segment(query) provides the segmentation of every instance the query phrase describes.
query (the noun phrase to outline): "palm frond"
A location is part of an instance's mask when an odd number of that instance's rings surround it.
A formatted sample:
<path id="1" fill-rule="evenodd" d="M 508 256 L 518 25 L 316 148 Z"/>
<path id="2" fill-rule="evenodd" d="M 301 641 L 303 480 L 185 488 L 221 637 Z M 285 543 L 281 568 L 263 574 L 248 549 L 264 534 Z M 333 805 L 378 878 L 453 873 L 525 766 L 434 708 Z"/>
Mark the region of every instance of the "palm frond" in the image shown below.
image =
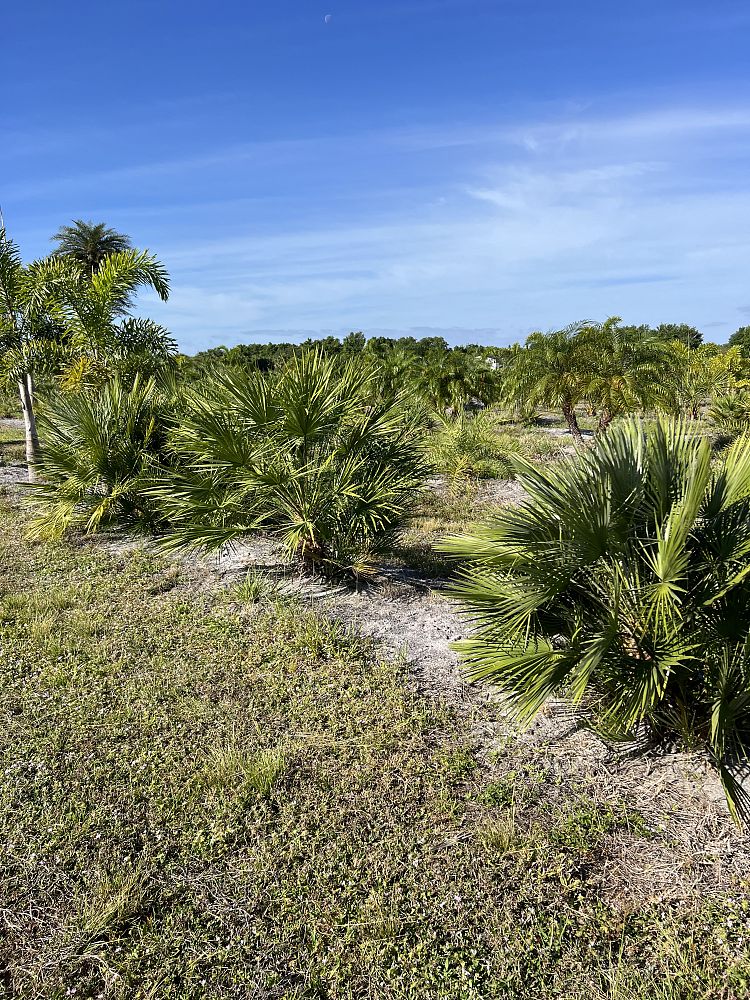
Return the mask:
<path id="1" fill-rule="evenodd" d="M 500 687 L 521 719 L 530 720 L 549 696 L 567 693 L 576 701 L 586 700 L 599 730 L 610 738 L 633 740 L 646 729 L 658 740 L 675 739 L 703 745 L 718 767 L 732 812 L 746 819 L 749 800 L 738 777 L 737 765 L 750 751 L 750 439 L 741 437 L 713 468 L 709 446 L 684 421 L 661 421 L 648 428 L 635 419 L 614 425 L 593 448 L 554 468 L 540 469 L 516 459 L 517 475 L 529 498 L 523 505 L 504 511 L 470 533 L 446 540 L 442 550 L 465 561 L 452 591 L 472 623 L 473 637 L 459 644 L 471 678 L 488 680 Z"/>

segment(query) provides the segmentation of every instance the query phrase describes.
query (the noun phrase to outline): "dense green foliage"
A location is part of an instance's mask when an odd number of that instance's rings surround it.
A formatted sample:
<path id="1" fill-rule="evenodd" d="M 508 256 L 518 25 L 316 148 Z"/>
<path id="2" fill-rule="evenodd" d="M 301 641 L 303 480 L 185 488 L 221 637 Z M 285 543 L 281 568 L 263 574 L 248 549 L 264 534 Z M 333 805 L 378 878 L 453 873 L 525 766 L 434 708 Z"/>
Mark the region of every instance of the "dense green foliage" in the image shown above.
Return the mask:
<path id="1" fill-rule="evenodd" d="M 87 389 L 115 375 L 149 374 L 171 364 L 177 348 L 167 330 L 147 319 L 128 316 L 136 291 L 143 286 L 152 288 L 163 301 L 169 296 L 169 279 L 166 269 L 151 253 L 130 248 L 128 239 L 101 226 L 92 228 L 79 222 L 68 232 L 59 232 L 60 252 L 24 267 L 18 247 L 0 229 L 0 382 L 17 387 L 25 426 L 26 450 L 29 479 L 33 480 L 40 451 L 35 406 L 40 389 L 45 395 L 61 385 L 68 389 Z"/>
<path id="2" fill-rule="evenodd" d="M 556 438 L 542 431 L 529 428 L 520 429 L 514 425 L 507 426 L 501 421 L 498 411 L 489 409 L 470 415 L 464 413 L 456 420 L 441 424 L 428 438 L 428 454 L 432 465 L 455 485 L 474 479 L 511 477 L 514 471 L 510 455 L 523 455 L 531 458 L 548 457 L 560 450 Z"/>
<path id="3" fill-rule="evenodd" d="M 447 550 L 469 562 L 455 591 L 466 603 L 478 628 L 474 637 L 460 644 L 473 679 L 488 678 L 500 686 L 522 719 L 531 719 L 552 695 L 564 690 L 578 703 L 592 691 L 598 725 L 612 738 L 633 740 L 646 733 L 650 738 L 704 746 L 718 767 L 732 809 L 747 813 L 746 797 L 734 776 L 750 752 L 750 439 L 742 438 L 713 466 L 709 445 L 681 423 L 657 423 L 647 431 L 633 420 L 614 427 L 597 447 L 558 467 L 544 470 L 522 462 L 518 474 L 530 497 L 524 506 L 503 512 L 475 532 L 446 541 Z"/>
<path id="4" fill-rule="evenodd" d="M 351 360 L 338 361 L 316 351 L 299 354 L 270 377 L 254 371 L 228 369 L 217 373 L 187 397 L 188 411 L 175 428 L 171 444 L 178 464 L 151 490 L 172 525 L 174 546 L 220 548 L 240 538 L 264 531 L 280 537 L 289 550 L 310 564 L 325 569 L 355 568 L 363 558 L 393 538 L 424 482 L 426 472 L 418 416 L 407 410 L 401 397 L 386 400 L 378 395 L 378 370 Z"/>
<path id="5" fill-rule="evenodd" d="M 750 357 L 750 326 L 746 325 L 738 328 L 729 338 L 729 346 L 739 347 L 745 357 Z"/>
<path id="6" fill-rule="evenodd" d="M 709 410 L 709 414 L 713 422 L 726 431 L 734 435 L 750 431 L 750 386 L 746 385 L 729 386 L 724 392 L 714 394 Z"/>
<path id="7" fill-rule="evenodd" d="M 37 466 L 42 478 L 30 487 L 28 499 L 40 512 L 32 523 L 33 534 L 58 538 L 71 528 L 91 532 L 107 526 L 130 528 L 153 528 L 159 520 L 157 508 L 146 492 L 147 486 L 164 457 L 169 406 L 164 394 L 153 380 L 144 380 L 138 374 L 129 386 L 116 377 L 92 392 L 58 394 L 45 408 L 40 420 L 45 447 Z"/>

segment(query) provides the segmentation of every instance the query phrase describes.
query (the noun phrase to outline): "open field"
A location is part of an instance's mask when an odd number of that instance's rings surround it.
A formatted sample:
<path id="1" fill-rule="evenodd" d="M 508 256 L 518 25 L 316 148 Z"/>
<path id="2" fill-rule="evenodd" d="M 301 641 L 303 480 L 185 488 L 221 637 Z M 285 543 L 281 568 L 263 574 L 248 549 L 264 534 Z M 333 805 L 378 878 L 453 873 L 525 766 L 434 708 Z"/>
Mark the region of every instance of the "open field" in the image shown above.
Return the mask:
<path id="1" fill-rule="evenodd" d="M 2 770 L 4 869 L 2 892 L 4 990 L 8 997 L 493 997 L 744 997 L 750 982 L 750 915 L 747 890 L 729 863 L 667 835 L 617 793 L 617 782 L 571 772 L 548 747 L 504 736 L 488 740 L 496 711 L 488 705 L 416 694 L 403 661 L 376 656 L 372 647 L 298 598 L 248 600 L 237 588 L 222 589 L 207 570 L 129 549 L 118 554 L 95 543 L 32 543 L 21 540 L 23 517 L 9 496 L 2 508 Z"/>

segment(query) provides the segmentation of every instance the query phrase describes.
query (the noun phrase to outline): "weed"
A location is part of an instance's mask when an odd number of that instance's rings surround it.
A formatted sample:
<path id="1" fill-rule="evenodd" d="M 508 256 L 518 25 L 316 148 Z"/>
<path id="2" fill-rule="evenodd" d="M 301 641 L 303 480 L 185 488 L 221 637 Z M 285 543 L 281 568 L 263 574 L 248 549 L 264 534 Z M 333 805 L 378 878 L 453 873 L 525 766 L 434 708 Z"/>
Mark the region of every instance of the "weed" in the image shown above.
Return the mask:
<path id="1" fill-rule="evenodd" d="M 268 574 L 252 567 L 247 572 L 244 579 L 236 586 L 235 591 L 237 598 L 241 601 L 253 604 L 265 599 L 271 599 L 279 593 L 278 584 L 271 579 Z"/>

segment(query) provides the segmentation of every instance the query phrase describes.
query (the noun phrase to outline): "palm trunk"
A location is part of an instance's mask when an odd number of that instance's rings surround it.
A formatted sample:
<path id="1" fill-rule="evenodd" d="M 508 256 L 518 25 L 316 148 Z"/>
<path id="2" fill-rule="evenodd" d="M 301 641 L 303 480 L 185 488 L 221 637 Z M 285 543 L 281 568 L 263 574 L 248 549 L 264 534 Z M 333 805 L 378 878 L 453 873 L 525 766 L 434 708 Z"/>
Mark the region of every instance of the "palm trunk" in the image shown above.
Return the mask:
<path id="1" fill-rule="evenodd" d="M 571 403 L 565 402 L 562 406 L 562 411 L 575 442 L 578 447 L 584 447 L 584 441 L 577 419 L 574 408 Z"/>
<path id="2" fill-rule="evenodd" d="M 34 482 L 36 478 L 35 463 L 39 460 L 40 450 L 34 407 L 34 391 L 33 376 L 29 373 L 25 373 L 21 378 L 18 384 L 20 398 L 23 414 L 26 444 L 26 458 L 28 469 L 28 482 Z"/>
<path id="3" fill-rule="evenodd" d="M 599 419 L 597 429 L 599 433 L 606 431 L 614 416 L 606 409 L 602 409 Z"/>

